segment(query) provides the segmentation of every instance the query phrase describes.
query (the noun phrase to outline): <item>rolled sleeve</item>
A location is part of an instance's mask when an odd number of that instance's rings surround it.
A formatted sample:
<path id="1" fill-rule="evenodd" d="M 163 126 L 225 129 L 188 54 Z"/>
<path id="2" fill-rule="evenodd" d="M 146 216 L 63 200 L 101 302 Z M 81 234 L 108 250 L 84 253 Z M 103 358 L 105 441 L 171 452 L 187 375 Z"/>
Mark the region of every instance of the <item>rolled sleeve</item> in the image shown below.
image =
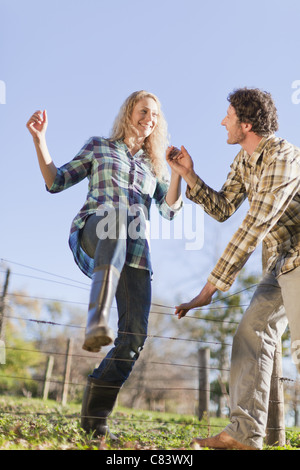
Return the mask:
<path id="1" fill-rule="evenodd" d="M 169 185 L 168 181 L 164 180 L 157 183 L 157 184 L 154 196 L 155 203 L 158 208 L 160 215 L 166 219 L 173 220 L 182 208 L 183 206 L 183 201 L 181 195 L 179 198 L 171 207 L 166 201 L 166 196 L 168 191 Z"/>
<path id="2" fill-rule="evenodd" d="M 91 137 L 88 141 L 78 153 L 71 162 L 64 165 L 57 169 L 57 173 L 54 181 L 52 185 L 48 190 L 46 185 L 46 190 L 50 193 L 57 193 L 62 191 L 80 182 L 86 177 L 90 175 L 93 155 L 93 140 Z"/>
<path id="3" fill-rule="evenodd" d="M 49 193 L 54 194 L 63 191 L 65 188 L 66 190 L 64 173 L 63 166 L 62 168 L 58 168 L 57 171 L 55 179 L 51 187 L 49 189 L 45 184 L 46 189 Z"/>

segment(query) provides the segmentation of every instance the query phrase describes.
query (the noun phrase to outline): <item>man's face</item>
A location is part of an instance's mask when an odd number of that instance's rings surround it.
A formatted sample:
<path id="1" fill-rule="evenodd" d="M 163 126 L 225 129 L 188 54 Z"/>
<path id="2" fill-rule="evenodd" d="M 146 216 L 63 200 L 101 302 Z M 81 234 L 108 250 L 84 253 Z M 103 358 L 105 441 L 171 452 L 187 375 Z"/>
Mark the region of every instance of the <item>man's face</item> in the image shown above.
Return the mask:
<path id="1" fill-rule="evenodd" d="M 226 117 L 222 120 L 221 124 L 226 127 L 227 132 L 228 130 L 228 134 L 227 143 L 230 144 L 241 144 L 244 140 L 246 136 L 246 131 L 245 133 L 240 122 L 239 121 L 234 108 L 231 104 L 228 108 Z"/>

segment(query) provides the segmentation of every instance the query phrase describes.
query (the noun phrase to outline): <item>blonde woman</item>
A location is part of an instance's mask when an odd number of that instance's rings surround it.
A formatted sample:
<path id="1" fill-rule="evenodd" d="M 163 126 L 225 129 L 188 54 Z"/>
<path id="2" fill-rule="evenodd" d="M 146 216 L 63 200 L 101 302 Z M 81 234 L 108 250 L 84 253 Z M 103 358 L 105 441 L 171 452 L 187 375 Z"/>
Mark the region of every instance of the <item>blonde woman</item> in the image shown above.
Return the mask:
<path id="1" fill-rule="evenodd" d="M 99 366 L 88 379 L 82 406 L 82 426 L 87 432 L 95 431 L 96 435 L 106 435 L 115 438 L 109 431 L 106 418 L 111 413 L 120 389 L 128 377 L 143 347 L 146 338 L 151 299 L 151 280 L 152 272 L 149 242 L 149 213 L 153 198 L 162 217 L 171 220 L 182 207 L 180 184 L 182 178 L 172 171 L 170 181 L 165 160 L 170 158 L 174 148 L 167 146 L 167 127 L 158 98 L 151 93 L 140 91 L 131 94 L 122 106 L 114 124 L 110 138 L 94 137 L 90 138 L 73 160 L 59 168 L 55 166 L 48 151 L 45 136 L 48 122 L 46 111 L 34 113 L 26 125 L 33 138 L 42 174 L 49 192 L 56 193 L 68 188 L 88 177 L 89 185 L 86 201 L 72 222 L 69 244 L 79 268 L 92 279 L 88 315 L 83 349 L 96 353 L 103 346 L 113 342 L 113 334 L 107 324 L 112 301 L 116 297 L 118 312 L 118 333 L 113 346 Z"/>

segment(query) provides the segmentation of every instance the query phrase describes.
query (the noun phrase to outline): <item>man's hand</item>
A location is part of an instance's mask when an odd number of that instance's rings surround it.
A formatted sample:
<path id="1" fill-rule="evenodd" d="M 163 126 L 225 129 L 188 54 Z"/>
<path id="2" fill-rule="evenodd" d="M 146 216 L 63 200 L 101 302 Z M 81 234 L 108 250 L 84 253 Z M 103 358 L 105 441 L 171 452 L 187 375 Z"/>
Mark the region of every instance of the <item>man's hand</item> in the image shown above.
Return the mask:
<path id="1" fill-rule="evenodd" d="M 176 307 L 175 315 L 178 315 L 178 319 L 179 319 L 185 316 L 189 310 L 194 308 L 201 307 L 205 306 L 211 303 L 212 298 L 213 294 L 217 291 L 217 289 L 214 285 L 209 282 L 207 282 L 207 283 L 199 294 L 193 299 L 190 302 L 184 303 Z"/>
<path id="2" fill-rule="evenodd" d="M 197 180 L 197 176 L 194 170 L 194 166 L 192 158 L 186 150 L 184 146 L 181 146 L 181 150 L 174 147 L 169 147 L 166 154 L 167 161 L 173 171 L 183 178 L 191 189 L 195 184 Z"/>
<path id="3" fill-rule="evenodd" d="M 177 147 L 173 146 L 169 146 L 167 149 L 166 154 L 166 158 L 168 162 L 172 161 L 172 160 L 177 158 L 181 153 L 181 152 Z"/>

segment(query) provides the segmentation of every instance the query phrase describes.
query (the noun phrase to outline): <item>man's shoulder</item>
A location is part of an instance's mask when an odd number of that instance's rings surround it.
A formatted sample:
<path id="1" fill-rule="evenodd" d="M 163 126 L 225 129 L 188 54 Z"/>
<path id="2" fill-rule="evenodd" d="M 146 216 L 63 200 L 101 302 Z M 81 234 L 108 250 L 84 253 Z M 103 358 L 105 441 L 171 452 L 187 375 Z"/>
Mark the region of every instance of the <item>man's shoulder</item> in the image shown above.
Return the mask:
<path id="1" fill-rule="evenodd" d="M 275 136 L 271 136 L 268 140 L 265 148 L 263 154 L 263 163 L 268 164 L 272 163 L 275 160 L 281 159 L 288 160 L 293 160 L 296 158 L 300 161 L 300 148 L 283 138 Z"/>

